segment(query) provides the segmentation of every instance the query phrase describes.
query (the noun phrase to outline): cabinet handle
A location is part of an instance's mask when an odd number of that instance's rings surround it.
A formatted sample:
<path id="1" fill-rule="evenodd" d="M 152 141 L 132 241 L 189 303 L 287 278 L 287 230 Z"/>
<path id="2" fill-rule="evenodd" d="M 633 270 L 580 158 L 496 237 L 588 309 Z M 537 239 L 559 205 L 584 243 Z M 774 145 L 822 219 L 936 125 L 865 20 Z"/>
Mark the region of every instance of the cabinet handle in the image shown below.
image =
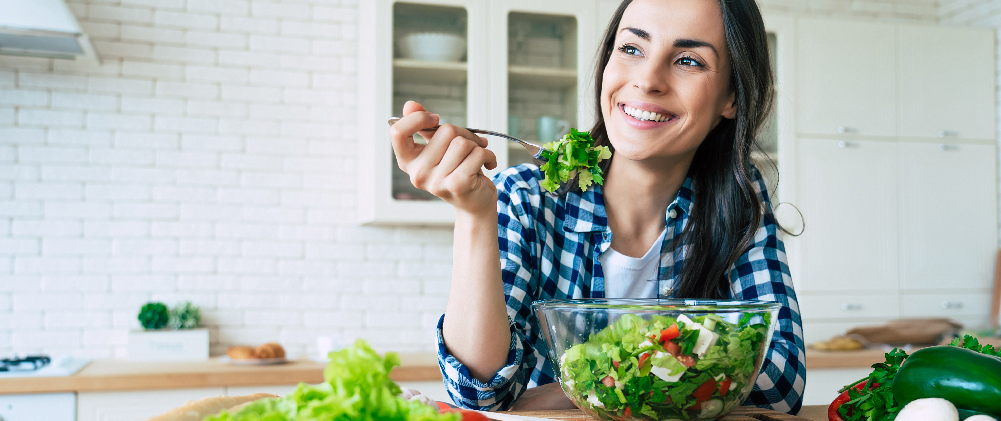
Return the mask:
<path id="1" fill-rule="evenodd" d="M 939 144 L 938 149 L 943 152 L 948 151 L 957 151 L 960 149 L 958 145 Z"/>
<path id="2" fill-rule="evenodd" d="M 944 309 L 959 309 L 963 307 L 963 303 L 960 301 L 943 301 L 940 306 Z"/>
<path id="3" fill-rule="evenodd" d="M 860 145 L 856 142 L 840 141 L 838 143 L 838 147 L 841 148 L 855 148 L 859 146 Z"/>
<path id="4" fill-rule="evenodd" d="M 856 128 L 855 128 L 844 126 L 840 126 L 836 129 L 838 133 L 843 134 L 857 133 L 860 131 Z"/>
<path id="5" fill-rule="evenodd" d="M 847 311 L 853 311 L 862 310 L 863 306 L 861 304 L 855 303 L 845 303 L 841 305 L 841 309 Z"/>
<path id="6" fill-rule="evenodd" d="M 937 133 L 939 137 L 958 137 L 959 135 L 958 131 L 950 130 L 941 130 Z"/>

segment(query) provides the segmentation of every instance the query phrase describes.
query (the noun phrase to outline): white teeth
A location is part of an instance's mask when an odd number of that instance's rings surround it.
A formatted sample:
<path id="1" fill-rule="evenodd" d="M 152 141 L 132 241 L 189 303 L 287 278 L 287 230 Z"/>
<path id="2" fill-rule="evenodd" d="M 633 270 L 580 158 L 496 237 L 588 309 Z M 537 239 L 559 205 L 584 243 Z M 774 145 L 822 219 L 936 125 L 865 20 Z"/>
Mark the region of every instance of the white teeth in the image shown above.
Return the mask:
<path id="1" fill-rule="evenodd" d="M 667 116 L 657 113 L 648 111 L 644 111 L 628 106 L 623 106 L 625 113 L 639 120 L 662 122 L 668 120 Z"/>

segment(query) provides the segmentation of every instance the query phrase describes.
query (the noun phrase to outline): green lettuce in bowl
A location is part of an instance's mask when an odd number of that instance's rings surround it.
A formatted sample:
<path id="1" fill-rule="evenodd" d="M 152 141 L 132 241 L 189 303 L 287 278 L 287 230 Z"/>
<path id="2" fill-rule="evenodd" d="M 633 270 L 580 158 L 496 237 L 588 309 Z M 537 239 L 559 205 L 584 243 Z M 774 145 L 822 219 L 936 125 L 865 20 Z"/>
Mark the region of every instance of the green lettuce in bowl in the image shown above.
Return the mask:
<path id="1" fill-rule="evenodd" d="M 579 408 L 597 418 L 609 420 L 704 420 L 721 418 L 738 406 L 751 391 L 772 335 L 779 304 L 756 301 L 661 300 L 655 299 L 592 299 L 588 300 L 542 300 L 534 304 L 557 377 L 565 393 Z"/>

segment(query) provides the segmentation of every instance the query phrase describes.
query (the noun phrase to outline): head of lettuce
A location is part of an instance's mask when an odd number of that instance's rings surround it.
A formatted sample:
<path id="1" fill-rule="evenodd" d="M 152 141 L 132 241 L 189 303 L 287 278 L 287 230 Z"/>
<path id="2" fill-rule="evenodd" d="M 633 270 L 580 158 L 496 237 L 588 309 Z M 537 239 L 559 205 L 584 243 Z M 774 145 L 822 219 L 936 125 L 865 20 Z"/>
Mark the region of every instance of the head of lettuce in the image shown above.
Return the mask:
<path id="1" fill-rule="evenodd" d="M 329 363 L 324 372 L 325 382 L 315 385 L 301 383 L 294 392 L 284 397 L 260 399 L 233 411 L 226 410 L 208 417 L 203 421 L 338 421 L 342 420 L 433 421 L 460 421 L 461 415 L 457 413 L 439 413 L 431 407 L 417 401 L 412 401 L 400 396 L 401 388 L 388 377 L 393 367 L 401 365 L 398 354 L 390 352 L 383 357 L 376 353 L 367 342 L 359 339 L 354 345 L 329 354 Z"/>

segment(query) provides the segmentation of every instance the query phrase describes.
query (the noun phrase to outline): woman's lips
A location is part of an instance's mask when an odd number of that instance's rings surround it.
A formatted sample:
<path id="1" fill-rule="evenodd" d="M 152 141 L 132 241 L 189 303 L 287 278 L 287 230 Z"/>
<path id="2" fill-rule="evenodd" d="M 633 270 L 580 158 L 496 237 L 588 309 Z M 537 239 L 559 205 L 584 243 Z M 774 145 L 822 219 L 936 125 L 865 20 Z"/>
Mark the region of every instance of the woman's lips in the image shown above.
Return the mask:
<path id="1" fill-rule="evenodd" d="M 618 108 L 622 117 L 629 125 L 639 129 L 650 129 L 663 127 L 678 120 L 678 116 L 667 114 L 668 119 L 664 121 L 640 120 L 625 112 L 626 104 L 619 104 Z"/>

